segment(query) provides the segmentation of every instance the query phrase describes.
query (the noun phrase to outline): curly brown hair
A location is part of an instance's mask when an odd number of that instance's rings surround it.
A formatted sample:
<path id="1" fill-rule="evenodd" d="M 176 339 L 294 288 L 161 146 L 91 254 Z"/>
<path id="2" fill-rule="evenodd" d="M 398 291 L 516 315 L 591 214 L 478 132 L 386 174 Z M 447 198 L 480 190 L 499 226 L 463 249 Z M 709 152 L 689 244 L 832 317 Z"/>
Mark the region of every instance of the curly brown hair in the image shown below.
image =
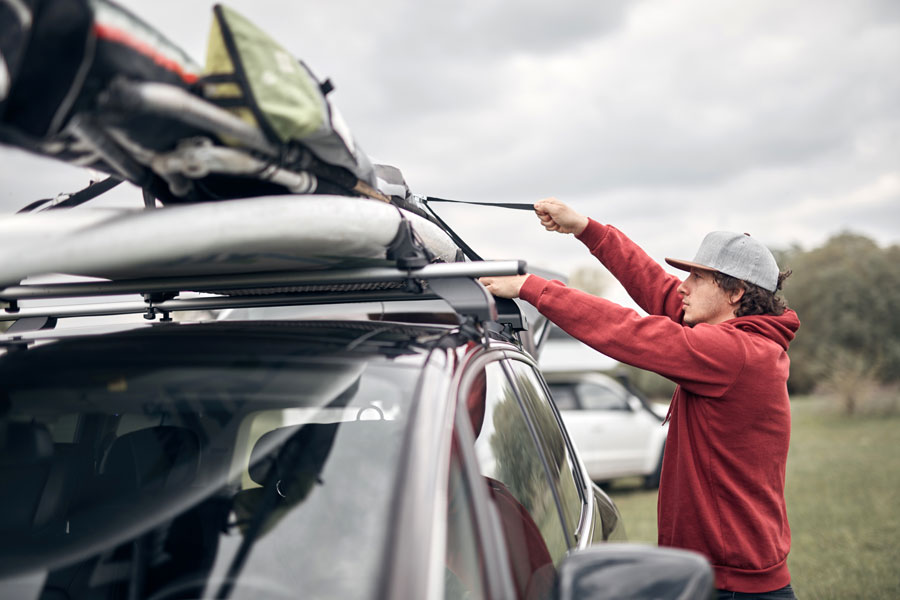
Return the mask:
<path id="1" fill-rule="evenodd" d="M 744 293 L 741 298 L 739 306 L 735 313 L 736 316 L 760 315 L 765 314 L 779 315 L 783 314 L 788 305 L 783 298 L 776 295 L 782 288 L 783 283 L 793 272 L 789 269 L 779 273 L 775 292 L 771 292 L 761 287 L 722 273 L 718 271 L 714 272 L 714 278 L 719 287 L 728 294 L 743 289 Z"/>

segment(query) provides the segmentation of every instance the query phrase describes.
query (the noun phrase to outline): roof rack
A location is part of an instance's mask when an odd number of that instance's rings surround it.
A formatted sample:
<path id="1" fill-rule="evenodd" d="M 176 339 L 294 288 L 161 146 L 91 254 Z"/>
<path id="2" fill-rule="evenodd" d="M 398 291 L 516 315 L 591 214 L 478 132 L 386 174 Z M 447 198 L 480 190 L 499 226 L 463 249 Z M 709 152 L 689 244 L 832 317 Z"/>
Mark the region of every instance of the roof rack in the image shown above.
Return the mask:
<path id="1" fill-rule="evenodd" d="M 510 260 L 430 264 L 414 270 L 394 267 L 332 270 L 319 272 L 274 272 L 225 275 L 157 278 L 40 284 L 21 284 L 0 289 L 0 321 L 42 322 L 37 318 L 54 319 L 70 317 L 103 316 L 144 313 L 146 319 L 170 320 L 169 313 L 178 311 L 402 300 L 424 300 L 443 299 L 459 314 L 480 323 L 497 322 L 517 330 L 527 329 L 526 321 L 515 303 L 498 301 L 477 281 L 477 277 L 525 274 L 525 261 Z M 139 293 L 145 300 L 134 302 L 110 302 L 48 306 L 20 307 L 20 301 L 119 296 Z M 200 292 L 212 295 L 178 299 L 181 292 Z"/>

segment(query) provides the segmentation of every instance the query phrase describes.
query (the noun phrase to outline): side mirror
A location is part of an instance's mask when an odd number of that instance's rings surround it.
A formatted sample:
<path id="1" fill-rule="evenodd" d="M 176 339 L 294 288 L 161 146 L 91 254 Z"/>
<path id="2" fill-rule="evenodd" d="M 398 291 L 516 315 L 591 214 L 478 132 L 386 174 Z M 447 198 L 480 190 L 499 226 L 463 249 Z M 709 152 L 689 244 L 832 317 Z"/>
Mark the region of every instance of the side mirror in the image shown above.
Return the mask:
<path id="1" fill-rule="evenodd" d="M 696 553 L 684 550 L 627 544 L 604 544 L 575 552 L 564 559 L 559 568 L 558 589 L 558 600 L 607 600 L 627 598 L 633 600 L 700 600 L 714 597 L 714 580 L 712 568 L 704 557 Z"/>

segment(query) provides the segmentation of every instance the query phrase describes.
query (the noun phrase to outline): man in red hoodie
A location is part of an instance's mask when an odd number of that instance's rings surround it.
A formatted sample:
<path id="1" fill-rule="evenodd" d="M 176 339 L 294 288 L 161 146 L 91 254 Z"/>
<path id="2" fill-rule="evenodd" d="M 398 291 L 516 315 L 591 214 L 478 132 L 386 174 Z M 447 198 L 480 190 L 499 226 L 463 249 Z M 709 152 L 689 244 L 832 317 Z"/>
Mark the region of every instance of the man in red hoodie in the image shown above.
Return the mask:
<path id="1" fill-rule="evenodd" d="M 790 433 L 790 407 L 786 384 L 789 370 L 788 347 L 800 325 L 796 314 L 775 296 L 788 272 L 781 273 L 771 253 L 760 242 L 745 234 L 714 232 L 707 235 L 693 261 L 666 259 L 670 265 L 691 273 L 683 282 L 668 273 L 620 231 L 585 217 L 552 197 L 535 203 L 535 211 L 547 230 L 574 234 L 613 274 L 647 315 L 535 275 L 483 278 L 482 282 L 494 296 L 524 299 L 574 337 L 621 362 L 661 374 L 677 383 L 667 419 L 670 423 L 663 464 L 658 504 L 658 545 L 690 549 L 705 555 L 714 567 L 719 598 L 795 599 L 786 560 L 791 545 L 784 495 L 785 472 Z"/>

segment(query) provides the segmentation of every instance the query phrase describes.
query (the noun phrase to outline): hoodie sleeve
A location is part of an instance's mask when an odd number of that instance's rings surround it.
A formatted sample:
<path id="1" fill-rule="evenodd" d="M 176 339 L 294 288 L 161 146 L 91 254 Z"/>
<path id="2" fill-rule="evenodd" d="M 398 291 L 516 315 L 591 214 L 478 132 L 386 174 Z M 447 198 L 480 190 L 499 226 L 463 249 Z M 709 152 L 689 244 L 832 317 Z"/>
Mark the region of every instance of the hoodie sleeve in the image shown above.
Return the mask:
<path id="1" fill-rule="evenodd" d="M 666 316 L 678 322 L 683 318 L 681 298 L 677 291 L 680 282 L 678 278 L 668 273 L 641 248 L 616 228 L 608 225 L 603 225 L 591 219 L 586 229 L 577 237 L 590 251 L 613 275 L 624 287 L 633 300 L 648 314 Z"/>
<path id="2" fill-rule="evenodd" d="M 701 325 L 686 327 L 666 316 L 656 315 L 642 317 L 635 311 L 606 300 L 566 286 L 559 281 L 548 281 L 536 275 L 529 275 L 520 292 L 520 298 L 532 304 L 549 319 L 578 340 L 621 362 L 658 373 L 676 382 L 692 393 L 709 397 L 718 397 L 724 394 L 737 378 L 744 366 L 746 352 L 738 331 L 730 325 Z"/>

